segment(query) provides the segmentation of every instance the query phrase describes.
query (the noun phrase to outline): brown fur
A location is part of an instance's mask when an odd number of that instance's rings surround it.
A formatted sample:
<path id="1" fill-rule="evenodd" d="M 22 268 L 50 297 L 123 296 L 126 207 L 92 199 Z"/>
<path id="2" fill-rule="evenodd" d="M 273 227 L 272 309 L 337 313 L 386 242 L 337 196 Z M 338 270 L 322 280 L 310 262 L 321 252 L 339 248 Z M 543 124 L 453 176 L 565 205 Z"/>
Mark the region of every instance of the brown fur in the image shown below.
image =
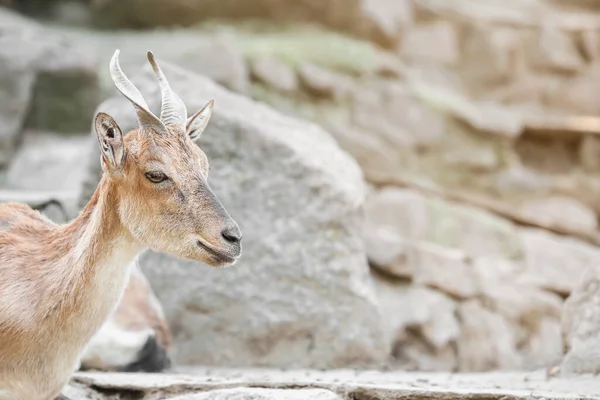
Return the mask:
<path id="1" fill-rule="evenodd" d="M 209 188 L 207 181 L 208 163 L 205 155 L 191 139 L 191 134 L 176 126 L 168 126 L 168 134 L 155 132 L 148 125 L 123 136 L 118 126 L 110 116 L 100 113 L 96 116 L 95 125 L 102 151 L 103 176 L 91 200 L 74 221 L 64 225 L 55 224 L 37 212 L 22 204 L 1 204 L 0 210 L 0 400 L 51 400 L 58 394 L 78 365 L 79 357 L 86 344 L 115 308 L 127 282 L 129 264 L 142 251 L 147 248 L 185 259 L 201 261 L 213 266 L 231 266 L 241 253 L 241 232 Z M 152 183 L 146 176 L 146 172 L 159 170 L 171 179 L 161 183 Z M 236 241 L 228 240 L 223 232 L 234 232 Z"/>

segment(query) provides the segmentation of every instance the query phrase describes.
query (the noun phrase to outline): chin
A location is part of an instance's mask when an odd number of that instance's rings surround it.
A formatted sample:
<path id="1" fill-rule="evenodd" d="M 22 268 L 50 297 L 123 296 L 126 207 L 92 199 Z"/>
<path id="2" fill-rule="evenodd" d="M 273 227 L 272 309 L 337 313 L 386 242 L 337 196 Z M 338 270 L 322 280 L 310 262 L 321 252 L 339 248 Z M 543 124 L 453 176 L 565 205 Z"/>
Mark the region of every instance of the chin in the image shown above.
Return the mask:
<path id="1" fill-rule="evenodd" d="M 150 247 L 153 251 L 166 254 L 183 260 L 201 262 L 208 265 L 209 267 L 220 268 L 225 268 L 230 267 L 236 264 L 242 252 L 240 252 L 234 256 L 228 254 L 224 252 L 222 253 L 210 249 L 206 249 L 201 246 L 186 246 L 186 248 L 155 248 L 152 246 Z"/>
<path id="2" fill-rule="evenodd" d="M 230 267 L 236 264 L 239 258 L 240 257 L 234 257 L 222 255 L 218 255 L 210 253 L 205 252 L 199 249 L 190 249 L 189 251 L 184 253 L 178 252 L 166 252 L 169 254 L 183 260 L 190 261 L 202 262 L 210 267 L 217 268 L 225 268 Z"/>
<path id="3" fill-rule="evenodd" d="M 200 261 L 204 262 L 206 264 L 211 267 L 218 268 L 227 268 L 232 266 L 236 264 L 238 260 L 238 258 L 227 256 L 219 256 L 211 254 L 203 254 Z"/>

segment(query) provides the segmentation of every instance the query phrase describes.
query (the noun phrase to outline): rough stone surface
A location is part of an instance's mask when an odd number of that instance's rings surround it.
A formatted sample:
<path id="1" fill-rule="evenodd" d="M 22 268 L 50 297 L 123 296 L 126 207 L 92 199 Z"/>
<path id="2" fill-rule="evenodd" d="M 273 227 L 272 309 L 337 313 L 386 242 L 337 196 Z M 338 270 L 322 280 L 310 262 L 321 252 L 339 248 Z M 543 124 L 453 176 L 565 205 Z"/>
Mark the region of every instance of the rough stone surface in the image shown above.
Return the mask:
<path id="1" fill-rule="evenodd" d="M 291 400 L 339 400 L 343 399 L 333 392 L 328 390 L 320 389 L 275 389 L 253 388 L 234 388 L 230 389 L 222 389 L 212 390 L 208 392 L 174 397 L 173 400 L 223 400 L 227 399 L 234 400 L 243 400 L 247 399 L 258 400 L 278 400 L 282 399 Z"/>
<path id="2" fill-rule="evenodd" d="M 451 349 L 460 333 L 460 327 L 455 317 L 456 305 L 454 301 L 447 296 L 429 288 L 418 285 L 411 285 L 406 282 L 395 282 L 378 274 L 374 274 L 376 289 L 385 319 L 387 332 L 393 343 L 394 365 L 405 369 L 426 370 L 454 370 L 456 363 L 456 355 Z"/>
<path id="3" fill-rule="evenodd" d="M 11 202 L 16 202 L 26 204 L 35 210 L 37 210 L 44 214 L 53 221 L 57 223 L 65 223 L 71 218 L 77 200 L 76 196 L 77 194 L 53 191 L 38 191 L 28 190 L 24 191 L 14 190 L 6 190 L 2 189 L 0 192 L 0 203 Z"/>
<path id="4" fill-rule="evenodd" d="M 583 168 L 588 172 L 595 173 L 600 172 L 600 138 L 594 135 L 586 135 L 583 139 L 579 151 L 579 155 Z M 600 43 L 599 46 L 600 49 Z"/>
<path id="5" fill-rule="evenodd" d="M 548 378 L 543 371 L 476 374 L 381 372 L 377 371 L 333 370 L 328 371 L 300 370 L 285 371 L 264 369 L 258 370 L 230 369 L 232 370 L 194 368 L 171 374 L 115 374 L 81 373 L 75 375 L 71 384 L 64 393 L 68 395 L 87 391 L 87 398 L 103 400 L 112 398 L 116 395 L 134 395 L 141 400 L 182 398 L 199 394 L 207 396 L 212 392 L 235 391 L 249 391 L 248 387 L 265 390 L 279 389 L 281 396 L 274 399 L 302 399 L 301 393 L 319 394 L 334 399 L 327 391 L 334 393 L 342 400 L 369 399 L 396 399 L 407 398 L 456 400 L 473 398 L 527 400 L 535 398 L 570 399 L 576 400 L 599 399 L 596 377 L 588 376 L 570 378 Z"/>
<path id="6" fill-rule="evenodd" d="M 552 108 L 564 110 L 568 112 L 594 115 L 600 112 L 600 95 L 591 87 L 591 83 L 600 78 L 600 66 L 594 64 L 580 73 L 563 80 L 557 82 L 553 85 L 548 85 L 544 94 L 545 102 Z"/>
<path id="7" fill-rule="evenodd" d="M 106 66 L 117 42 L 122 50 L 122 64 L 126 72 L 146 61 L 144 49 L 153 49 L 157 56 L 207 76 L 234 90 L 245 94 L 250 73 L 253 80 L 251 95 L 287 113 L 314 120 L 331 132 L 340 145 L 356 159 L 370 183 L 389 186 L 386 190 L 373 189 L 367 208 L 367 228 L 347 228 L 365 238 L 370 266 L 385 276 L 388 287 L 376 281 L 387 331 L 393 364 L 408 369 L 451 370 L 547 366 L 561 352 L 559 310 L 562 301 L 576 286 L 582 272 L 598 263 L 598 250 L 577 240 L 521 227 L 471 206 L 457 204 L 407 191 L 403 195 L 389 196 L 390 187 L 412 178 L 469 196 L 483 194 L 492 202 L 531 218 L 586 231 L 596 231 L 600 200 L 598 125 L 594 117 L 600 110 L 598 91 L 600 14 L 580 1 L 567 3 L 545 0 L 427 0 L 405 1 L 373 0 L 316 0 L 184 1 L 148 0 L 139 13 L 141 0 L 94 0 L 95 15 L 138 27 L 168 23 L 174 17 L 185 23 L 215 16 L 268 18 L 251 32 L 232 22 L 233 38 L 195 29 L 152 32 L 69 32 L 71 40 L 97 51 Z M 286 335 L 297 327 L 281 316 L 293 302 L 294 315 L 313 316 L 294 301 L 254 296 L 249 287 L 272 276 L 253 264 L 258 276 L 209 275 L 207 286 L 232 285 L 233 289 L 201 299 L 202 286 L 187 286 L 172 303 L 186 308 L 172 319 L 185 321 L 177 327 L 181 340 L 189 344 L 198 339 L 186 337 L 195 324 L 214 333 L 224 328 L 226 337 L 235 336 L 223 318 L 209 319 L 227 307 L 226 318 L 235 318 L 247 309 L 233 301 L 236 296 L 258 308 L 245 331 L 259 332 L 257 321 L 269 320 L 261 338 L 285 335 L 282 345 L 241 336 L 260 363 L 283 362 L 286 343 L 294 343 L 289 357 L 311 352 L 309 344 L 314 324 L 290 339 Z M 36 99 L 55 93 L 41 78 L 62 68 L 72 72 L 74 56 L 47 58 L 50 62 L 31 74 L 4 74 L 10 82 L 0 86 L 10 92 L 33 93 L 33 100 L 15 95 L 6 102 L 9 117 L 18 116 L 10 102 L 34 105 L 34 116 L 45 116 Z M 282 238 L 257 247 L 266 255 L 249 259 L 252 263 L 267 259 L 271 267 L 276 256 L 291 264 L 293 258 L 281 256 L 303 222 L 289 215 L 279 218 L 265 212 L 262 224 L 276 229 L 254 229 L 267 238 L 280 234 Z M 330 300 L 322 286 L 312 287 L 318 273 L 307 267 L 303 276 L 279 271 L 297 299 L 309 292 Z M 289 18 L 320 23 L 375 41 L 389 50 L 322 30 L 289 30 Z M 286 203 L 283 184 L 262 197 L 265 210 Z M 0 37 L 14 34 L 14 21 L 27 22 L 14 19 L 0 22 Z M 592 370 L 596 367 L 583 358 L 564 370 Z M 294 257 L 295 272 L 318 256 Z M 215 151 L 224 163 L 240 150 L 228 144 L 228 153 Z M 72 88 L 62 78 L 55 81 L 66 89 L 50 99 L 66 97 Z M 324 303 L 349 315 L 351 304 Z M 335 264 L 343 278 L 355 282 L 346 269 Z M 583 326 L 594 323 L 592 315 L 581 318 Z M 365 306 L 357 312 L 370 325 Z M 285 27 L 273 29 L 272 21 L 284 22 Z M 301 171 L 287 180 L 305 179 Z M 235 347 L 244 360 L 251 356 Z M 423 318 L 407 323 L 416 313 Z M 253 62 L 248 73 L 245 57 Z M 26 161 L 11 168 L 25 169 Z M 582 353 L 596 354 L 583 345 Z M 568 360 L 579 360 L 576 350 Z M 301 66 L 301 79 L 293 72 Z M 196 352 L 191 345 L 182 351 Z M 469 312 L 481 318 L 472 321 Z"/>
<path id="8" fill-rule="evenodd" d="M 522 229 L 520 234 L 526 248 L 525 255 L 526 268 L 520 276 L 518 280 L 566 296 L 575 288 L 582 275 L 587 269 L 596 265 L 600 262 L 600 254 L 595 246 L 572 239 L 559 236 L 542 230 Z"/>
<path id="9" fill-rule="evenodd" d="M 543 26 L 538 35 L 534 40 L 536 42 L 532 44 L 530 53 L 533 60 L 531 61 L 533 65 L 541 69 L 553 69 L 562 72 L 572 73 L 584 67 L 584 61 L 573 37 L 557 28 L 549 26 Z"/>
<path id="10" fill-rule="evenodd" d="M 474 269 L 472 268 L 466 255 L 463 251 L 444 247 L 426 243 L 421 243 L 417 246 L 412 246 L 409 255 L 410 262 L 414 269 L 413 281 L 418 284 L 423 284 L 437 289 L 451 296 L 461 298 L 467 298 L 475 296 L 479 291 L 478 284 Z"/>
<path id="11" fill-rule="evenodd" d="M 284 63 L 274 59 L 262 58 L 261 59 L 254 61 L 251 67 L 252 76 L 256 81 L 269 86 L 277 90 L 285 92 L 292 92 L 298 89 L 298 79 L 294 70 Z"/>
<path id="12" fill-rule="evenodd" d="M 600 373 L 600 267 L 596 265 L 587 269 L 565 302 L 562 312 L 562 327 L 563 343 L 565 347 L 565 356 L 560 367 L 561 373 L 565 375 L 588 373 L 596 374 Z"/>
<path id="13" fill-rule="evenodd" d="M 175 1 L 153 0 L 148 1 L 132 0 L 121 1 L 109 0 L 93 0 L 91 3 L 95 19 L 102 26 L 143 27 L 184 25 L 191 25 L 209 18 L 240 19 L 255 18 L 272 19 L 286 22 L 293 21 L 316 22 L 375 42 L 388 48 L 394 48 L 403 29 L 413 21 L 414 15 L 412 3 L 405 0 L 361 0 L 348 3 L 344 0 L 336 0 L 324 2 L 317 0 L 284 1 L 262 0 L 236 0 L 224 3 L 219 0 L 199 1 Z M 139 12 L 139 7 L 143 3 L 145 12 Z"/>
<path id="14" fill-rule="evenodd" d="M 402 42 L 400 51 L 402 56 L 415 61 L 430 61 L 451 65 L 457 63 L 460 57 L 458 39 L 454 26 L 450 23 L 446 22 L 437 22 L 415 27 L 407 32 L 406 36 L 402 38 Z"/>
<path id="15" fill-rule="evenodd" d="M 460 305 L 458 311 L 458 318 L 462 326 L 461 337 L 458 343 L 458 349 L 459 369 L 466 371 L 482 371 L 498 369 L 518 369 L 521 364 L 521 359 L 515 348 L 516 337 L 515 332 L 503 317 L 487 310 L 477 300 L 470 300 Z"/>
<path id="16" fill-rule="evenodd" d="M 534 219 L 549 224 L 555 224 L 560 223 L 570 227 L 575 230 L 589 231 L 593 231 L 597 229 L 598 225 L 597 217 L 594 211 L 587 207 L 579 201 L 571 197 L 554 195 L 541 198 L 528 200 L 521 204 L 521 212 L 525 215 L 530 216 Z"/>
<path id="17" fill-rule="evenodd" d="M 463 250 L 470 256 L 488 256 L 499 255 L 509 258 L 518 257 L 522 252 L 522 244 L 517 234 L 517 229 L 510 222 L 480 210 L 459 204 L 452 204 L 436 198 L 424 196 L 416 191 L 391 187 L 387 187 L 369 196 L 366 205 L 367 231 L 371 229 L 388 229 L 409 240 L 429 242 L 439 245 Z"/>
<path id="18" fill-rule="evenodd" d="M 233 38 L 224 34 L 215 36 L 206 46 L 195 51 L 181 53 L 177 60 L 177 64 L 196 73 L 204 75 L 221 84 L 229 89 L 239 93 L 245 94 L 249 91 L 248 68 L 242 54 L 237 44 Z"/>
<path id="19" fill-rule="evenodd" d="M 23 139 L 20 147 L 8 169 L 5 185 L 8 189 L 54 191 L 64 191 L 78 193 L 87 174 L 85 167 L 89 159 L 89 136 L 79 136 L 67 137 L 47 132 L 24 132 Z"/>
<path id="20" fill-rule="evenodd" d="M 518 72 L 523 62 L 522 46 L 518 32 L 514 29 L 501 27 L 495 27 L 479 22 L 473 24 L 466 27 L 464 40 L 462 44 L 463 50 L 460 62 L 465 75 L 469 76 L 474 85 L 488 85 L 506 81 Z"/>
<path id="21" fill-rule="evenodd" d="M 93 110 L 97 103 L 98 83 L 93 56 L 89 52 L 76 47 L 63 38 L 47 39 L 45 31 L 40 25 L 5 9 L 0 10 L 0 164 L 5 165 L 9 162 L 19 140 L 20 132 L 25 124 L 43 129 L 50 128 L 85 131 L 89 128 Z M 38 104 L 44 104 L 43 109 L 37 108 Z"/>
<path id="22" fill-rule="evenodd" d="M 298 78 L 303 88 L 310 93 L 318 97 L 322 97 L 334 99 L 338 99 L 343 97 L 350 91 L 349 86 L 349 80 L 342 76 L 332 71 L 327 70 L 314 64 L 306 63 L 301 66 L 298 71 Z"/>
<path id="23" fill-rule="evenodd" d="M 446 132 L 445 118 L 415 97 L 404 84 L 386 82 L 356 89 L 352 101 L 351 116 L 352 124 L 363 130 L 367 130 L 377 134 L 379 140 L 397 150 L 431 148 L 440 142 Z"/>
<path id="24" fill-rule="evenodd" d="M 362 221 L 361 208 L 364 196 L 364 186 L 359 168 L 349 156 L 340 150 L 329 135 L 315 125 L 285 117 L 268 108 L 225 90 L 206 79 L 162 63 L 165 73 L 174 89 L 185 102 L 190 113 L 201 107 L 211 98 L 215 98 L 215 110 L 201 142 L 211 164 L 210 185 L 244 231 L 244 254 L 236 267 L 226 270 L 214 270 L 198 263 L 181 261 L 162 255 L 147 253 L 141 257 L 140 263 L 162 303 L 173 330 L 175 344 L 174 361 L 179 364 L 300 366 L 327 367 L 376 363 L 383 360 L 389 352 L 389 344 L 384 338 L 380 311 L 372 289 L 364 248 L 359 234 Z M 121 97 L 107 101 L 98 108 L 113 115 L 125 132 L 136 125 L 135 115 L 130 104 Z M 152 108 L 157 107 L 160 97 L 155 79 L 148 68 L 134 79 Z M 99 165 L 93 155 L 86 198 L 97 181 Z"/>

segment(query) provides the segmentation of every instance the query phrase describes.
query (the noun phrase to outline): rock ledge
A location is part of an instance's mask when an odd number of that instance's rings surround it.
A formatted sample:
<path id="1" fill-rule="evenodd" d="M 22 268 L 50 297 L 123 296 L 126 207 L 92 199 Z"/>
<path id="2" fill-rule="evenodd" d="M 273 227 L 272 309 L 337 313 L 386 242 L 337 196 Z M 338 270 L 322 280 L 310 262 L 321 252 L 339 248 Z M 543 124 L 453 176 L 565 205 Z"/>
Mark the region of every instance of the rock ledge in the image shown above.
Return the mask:
<path id="1" fill-rule="evenodd" d="M 513 400 L 538 398 L 565 399 L 600 399 L 599 380 L 592 376 L 581 376 L 573 378 L 547 378 L 545 371 L 466 374 L 385 372 L 344 370 L 317 371 L 313 370 L 294 370 L 288 371 L 265 369 L 204 369 L 194 368 L 176 373 L 162 374 L 128 374 L 78 373 L 73 377 L 71 385 L 65 390 L 65 394 L 77 398 L 97 399 L 132 398 L 141 400 L 160 399 L 186 400 L 247 399 L 264 400 L 293 399 L 345 400 L 412 399 L 509 399 Z"/>

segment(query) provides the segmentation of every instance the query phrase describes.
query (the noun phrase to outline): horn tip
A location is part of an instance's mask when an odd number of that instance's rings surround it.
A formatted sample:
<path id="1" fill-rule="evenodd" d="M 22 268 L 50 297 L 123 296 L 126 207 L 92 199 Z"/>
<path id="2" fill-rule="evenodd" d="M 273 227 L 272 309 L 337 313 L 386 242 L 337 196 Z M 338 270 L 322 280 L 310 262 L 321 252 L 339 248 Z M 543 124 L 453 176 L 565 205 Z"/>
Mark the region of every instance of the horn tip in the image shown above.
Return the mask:
<path id="1" fill-rule="evenodd" d="M 157 62 L 152 51 L 148 51 L 147 54 L 148 61 L 149 61 L 154 71 L 157 73 L 159 72 L 159 67 Z"/>

